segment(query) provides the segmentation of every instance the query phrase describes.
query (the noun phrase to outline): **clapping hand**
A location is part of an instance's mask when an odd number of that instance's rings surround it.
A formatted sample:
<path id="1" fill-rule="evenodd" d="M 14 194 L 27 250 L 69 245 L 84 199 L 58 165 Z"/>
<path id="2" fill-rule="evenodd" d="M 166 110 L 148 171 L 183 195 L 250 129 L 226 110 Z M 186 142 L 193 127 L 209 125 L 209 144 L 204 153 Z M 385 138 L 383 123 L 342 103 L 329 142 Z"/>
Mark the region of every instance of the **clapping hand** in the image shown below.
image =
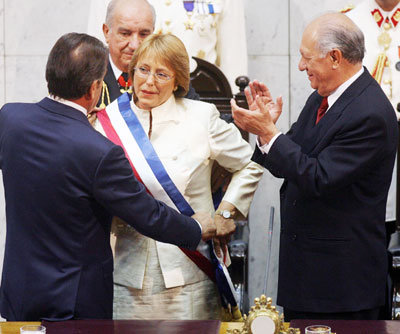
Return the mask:
<path id="1" fill-rule="evenodd" d="M 282 111 L 282 106 L 283 104 L 282 97 L 278 97 L 275 102 L 274 102 L 268 89 L 265 84 L 262 83 L 255 80 L 249 84 L 249 87 L 245 91 L 246 98 L 250 109 L 241 108 L 237 105 L 234 99 L 231 100 L 231 107 L 234 120 L 237 125 L 244 130 L 259 136 L 260 142 L 262 145 L 269 142 L 275 134 L 279 132 L 275 125 Z"/>
<path id="2" fill-rule="evenodd" d="M 263 105 L 267 107 L 274 125 L 279 117 L 282 111 L 282 107 L 283 103 L 281 97 L 278 97 L 276 103 L 274 103 L 272 97 L 268 88 L 264 83 L 255 80 L 249 83 L 249 87 L 245 91 L 246 99 L 250 110 L 257 110 L 258 106 L 256 101 L 256 97 L 259 96 Z"/>

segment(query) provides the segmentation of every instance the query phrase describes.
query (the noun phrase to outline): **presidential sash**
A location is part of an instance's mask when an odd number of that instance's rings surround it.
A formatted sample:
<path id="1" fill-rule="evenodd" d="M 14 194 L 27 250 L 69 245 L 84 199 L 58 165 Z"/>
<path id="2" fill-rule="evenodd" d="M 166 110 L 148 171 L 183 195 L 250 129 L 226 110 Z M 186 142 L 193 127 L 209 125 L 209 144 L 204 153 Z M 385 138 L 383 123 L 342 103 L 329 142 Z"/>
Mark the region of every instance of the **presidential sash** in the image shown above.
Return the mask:
<path id="1" fill-rule="evenodd" d="M 108 139 L 122 147 L 136 177 L 146 188 L 149 194 L 185 215 L 191 216 L 195 213 L 178 189 L 168 174 L 163 165 L 136 115 L 131 108 L 130 103 L 131 96 L 127 93 L 125 93 L 104 109 L 97 113 L 98 118 Z M 180 248 L 212 281 L 216 282 L 219 289 L 223 306 L 226 307 L 230 305 L 237 308 L 236 294 L 228 272 L 222 260 L 217 257 L 213 249 L 212 243 L 208 242 L 209 247 L 207 252 L 192 251 L 184 248 Z"/>

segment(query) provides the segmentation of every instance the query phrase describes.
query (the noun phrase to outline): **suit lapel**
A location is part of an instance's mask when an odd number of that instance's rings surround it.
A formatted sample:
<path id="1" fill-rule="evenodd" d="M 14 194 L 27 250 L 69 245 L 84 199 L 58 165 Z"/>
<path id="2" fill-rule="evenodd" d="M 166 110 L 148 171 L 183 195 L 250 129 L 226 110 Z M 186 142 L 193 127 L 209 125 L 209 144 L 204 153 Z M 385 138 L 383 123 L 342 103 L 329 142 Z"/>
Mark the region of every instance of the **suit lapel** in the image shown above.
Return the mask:
<path id="1" fill-rule="evenodd" d="M 315 128 L 315 124 L 317 111 L 322 100 L 322 97 L 315 91 L 309 98 L 306 103 L 297 121 L 293 126 L 291 130 L 288 134 L 292 140 L 302 147 L 302 152 L 304 153 L 308 152 L 310 146 L 312 146 L 315 141 L 315 137 L 316 133 Z"/>
<path id="2" fill-rule="evenodd" d="M 316 126 L 315 123 L 317 111 L 322 100 L 322 97 L 315 91 L 310 98 L 310 103 L 307 103 L 302 112 L 301 117 L 304 112 L 304 119 L 298 129 L 297 128 L 295 138 L 299 137 L 297 143 L 302 146 L 302 152 L 306 154 L 310 153 L 317 145 L 329 132 L 333 125 L 337 122 L 348 105 L 374 80 L 370 75 L 364 66 L 364 72 L 360 77 L 347 88 L 322 118 Z"/>
<path id="3" fill-rule="evenodd" d="M 101 105 L 103 96 L 104 94 L 104 103 L 107 105 L 117 99 L 122 93 L 120 92 L 120 88 L 114 74 L 110 61 L 108 63 L 107 70 L 105 76 L 103 80 L 106 85 L 108 90 L 108 94 L 105 91 L 103 87 L 101 95 L 97 104 L 97 108 Z M 108 96 L 109 94 L 109 99 L 108 101 Z"/>
<path id="4" fill-rule="evenodd" d="M 119 86 L 116 79 L 110 62 L 108 62 L 108 64 L 107 71 L 105 76 L 104 81 L 107 85 L 109 91 L 111 102 L 118 98 L 121 94 Z"/>

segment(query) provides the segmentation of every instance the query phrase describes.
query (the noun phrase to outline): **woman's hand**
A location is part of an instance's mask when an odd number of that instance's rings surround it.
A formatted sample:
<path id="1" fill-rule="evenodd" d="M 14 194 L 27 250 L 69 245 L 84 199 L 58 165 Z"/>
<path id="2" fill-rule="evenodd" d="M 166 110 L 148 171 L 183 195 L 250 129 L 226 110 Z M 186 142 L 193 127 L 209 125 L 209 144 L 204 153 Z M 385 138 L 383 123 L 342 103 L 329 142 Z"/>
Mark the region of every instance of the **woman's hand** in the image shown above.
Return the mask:
<path id="1" fill-rule="evenodd" d="M 222 201 L 219 206 L 216 212 L 220 212 L 227 211 L 232 214 L 233 217 L 225 218 L 220 214 L 214 214 L 214 222 L 216 226 L 216 236 L 214 239 L 214 248 L 216 253 L 219 257 L 227 250 L 227 246 L 231 238 L 231 235 L 235 232 L 236 226 L 234 221 L 234 217 L 237 210 L 232 204 L 226 201 Z"/>

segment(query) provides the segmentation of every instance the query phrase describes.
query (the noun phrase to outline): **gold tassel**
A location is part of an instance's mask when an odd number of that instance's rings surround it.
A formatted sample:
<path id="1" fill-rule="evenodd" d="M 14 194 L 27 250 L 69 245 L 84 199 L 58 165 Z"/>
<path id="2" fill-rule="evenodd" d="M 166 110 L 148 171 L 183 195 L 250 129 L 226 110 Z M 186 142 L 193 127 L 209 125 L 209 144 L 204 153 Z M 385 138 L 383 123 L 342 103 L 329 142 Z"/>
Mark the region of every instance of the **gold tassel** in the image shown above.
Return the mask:
<path id="1" fill-rule="evenodd" d="M 375 65 L 372 72 L 372 75 L 379 84 L 381 84 L 384 68 L 386 64 L 387 60 L 387 58 L 386 54 L 382 53 L 378 55 L 378 57 Z"/>
<path id="2" fill-rule="evenodd" d="M 103 81 L 102 87 L 101 100 L 100 109 L 104 109 L 108 105 L 111 103 L 110 98 L 109 92 L 107 84 Z M 105 104 L 105 97 L 107 97 L 108 103 L 109 104 Z"/>

